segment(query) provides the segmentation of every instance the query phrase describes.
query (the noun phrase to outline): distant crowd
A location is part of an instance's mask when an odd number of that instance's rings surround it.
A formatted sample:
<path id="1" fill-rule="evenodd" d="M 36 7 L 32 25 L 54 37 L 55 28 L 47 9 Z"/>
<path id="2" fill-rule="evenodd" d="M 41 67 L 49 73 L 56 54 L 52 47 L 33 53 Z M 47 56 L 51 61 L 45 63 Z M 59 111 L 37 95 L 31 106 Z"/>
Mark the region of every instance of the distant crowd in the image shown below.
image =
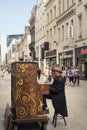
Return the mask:
<path id="1" fill-rule="evenodd" d="M 10 74 L 11 72 L 11 68 L 9 67 L 7 68 L 1 68 L 0 71 L 1 77 L 4 77 L 6 73 L 7 74 Z"/>
<path id="2" fill-rule="evenodd" d="M 73 87 L 76 83 L 78 87 L 79 86 L 80 74 L 80 70 L 78 66 L 76 68 L 73 66 L 69 67 L 71 68 L 63 67 L 62 66 L 62 70 L 61 74 L 64 78 L 66 83 L 68 81 L 69 81 L 69 85 Z M 42 73 L 46 78 L 46 80 L 49 82 L 51 82 L 53 78 L 52 69 L 51 67 L 46 67 L 44 71 L 42 71 L 39 67 L 37 71 L 38 77 L 39 80 Z"/>

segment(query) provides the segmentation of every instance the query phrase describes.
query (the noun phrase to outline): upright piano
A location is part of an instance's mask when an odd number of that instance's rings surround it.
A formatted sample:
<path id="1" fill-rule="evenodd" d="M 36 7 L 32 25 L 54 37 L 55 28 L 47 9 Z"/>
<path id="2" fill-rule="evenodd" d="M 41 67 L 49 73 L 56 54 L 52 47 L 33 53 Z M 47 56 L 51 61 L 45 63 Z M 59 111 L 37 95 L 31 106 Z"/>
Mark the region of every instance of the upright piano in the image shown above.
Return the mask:
<path id="1" fill-rule="evenodd" d="M 14 129 L 20 130 L 21 129 L 26 130 L 27 128 L 22 129 L 24 128 L 22 127 L 34 127 L 33 129 L 44 130 L 44 129 L 46 130 L 48 121 L 49 119 L 45 114 L 44 116 L 43 107 L 43 94 L 45 94 L 49 92 L 49 85 L 45 84 L 38 84 L 37 81 L 37 70 L 38 66 L 36 62 L 25 62 L 21 61 L 19 62 L 13 62 L 11 65 L 11 109 L 12 113 L 13 125 Z M 36 127 L 39 126 L 39 128 Z M 34 126 L 35 124 L 35 127 Z"/>

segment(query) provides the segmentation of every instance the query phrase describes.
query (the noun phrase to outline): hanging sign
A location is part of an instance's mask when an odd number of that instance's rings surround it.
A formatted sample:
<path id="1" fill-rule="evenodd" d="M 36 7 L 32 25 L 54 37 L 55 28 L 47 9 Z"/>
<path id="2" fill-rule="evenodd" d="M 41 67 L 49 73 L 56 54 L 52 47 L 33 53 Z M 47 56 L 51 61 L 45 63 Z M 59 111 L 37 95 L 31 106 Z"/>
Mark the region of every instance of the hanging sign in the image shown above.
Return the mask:
<path id="1" fill-rule="evenodd" d="M 87 54 L 87 49 L 81 49 L 81 55 L 83 55 Z"/>

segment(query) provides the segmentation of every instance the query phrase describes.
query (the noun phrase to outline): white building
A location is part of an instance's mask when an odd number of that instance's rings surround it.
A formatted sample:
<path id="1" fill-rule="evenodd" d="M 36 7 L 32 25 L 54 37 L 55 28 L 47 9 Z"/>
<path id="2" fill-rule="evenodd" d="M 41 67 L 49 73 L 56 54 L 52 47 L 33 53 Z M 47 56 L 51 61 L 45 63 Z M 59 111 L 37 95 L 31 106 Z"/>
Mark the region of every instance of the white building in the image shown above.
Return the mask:
<path id="1" fill-rule="evenodd" d="M 36 15 L 35 20 L 36 18 L 35 23 L 35 44 L 36 58 L 38 59 L 38 63 L 40 68 L 43 69 L 45 68 L 44 53 L 44 42 L 46 42 L 45 31 L 45 25 L 46 21 L 44 20 L 46 20 L 45 15 L 45 0 L 37 0 L 37 4 Z"/>
<path id="2" fill-rule="evenodd" d="M 5 63 L 5 58 L 6 46 L 6 36 L 2 34 L 0 34 L 0 65 L 6 64 Z"/>

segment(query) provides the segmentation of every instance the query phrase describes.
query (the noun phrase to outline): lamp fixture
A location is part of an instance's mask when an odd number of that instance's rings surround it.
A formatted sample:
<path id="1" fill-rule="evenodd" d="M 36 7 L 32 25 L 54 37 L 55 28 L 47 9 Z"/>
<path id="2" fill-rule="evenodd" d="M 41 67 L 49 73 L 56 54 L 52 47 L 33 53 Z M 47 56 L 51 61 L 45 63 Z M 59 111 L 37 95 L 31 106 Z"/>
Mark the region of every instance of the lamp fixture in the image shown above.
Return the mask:
<path id="1" fill-rule="evenodd" d="M 57 47 L 58 45 L 58 44 L 55 40 L 54 43 L 56 43 Z"/>

